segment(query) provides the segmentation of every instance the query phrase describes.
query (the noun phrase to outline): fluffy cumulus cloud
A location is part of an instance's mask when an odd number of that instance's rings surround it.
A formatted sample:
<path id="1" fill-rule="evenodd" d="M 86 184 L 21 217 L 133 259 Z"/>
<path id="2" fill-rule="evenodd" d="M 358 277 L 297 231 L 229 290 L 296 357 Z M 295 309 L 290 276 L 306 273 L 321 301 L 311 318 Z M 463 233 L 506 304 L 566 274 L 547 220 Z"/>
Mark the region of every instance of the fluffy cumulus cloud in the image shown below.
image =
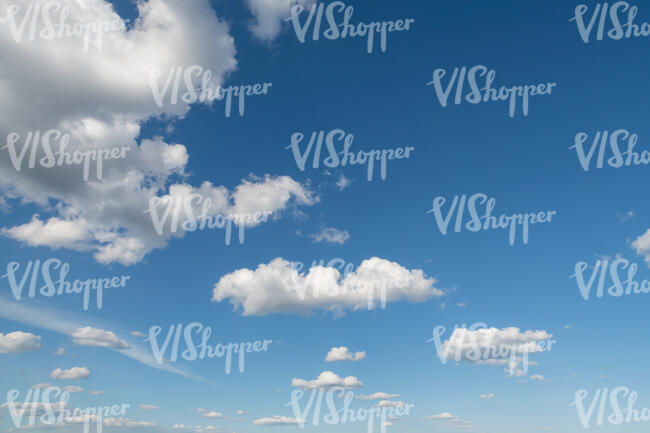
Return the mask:
<path id="1" fill-rule="evenodd" d="M 159 104 L 153 97 L 153 87 L 162 87 L 169 71 L 178 66 L 200 65 L 212 73 L 209 88 L 223 85 L 225 77 L 236 68 L 234 41 L 225 22 L 218 17 L 207 0 L 184 2 L 173 0 L 144 0 L 137 2 L 138 17 L 128 29 L 104 32 L 101 50 L 93 37 L 85 51 L 82 38 L 23 39 L 18 42 L 9 25 L 0 25 L 0 56 L 13 60 L 2 67 L 0 111 L 0 144 L 17 139 L 12 146 L 0 146 L 0 204 L 5 208 L 30 203 L 40 209 L 32 217 L 14 226 L 1 228 L 0 233 L 26 245 L 89 251 L 99 263 L 131 265 L 140 261 L 153 249 L 165 247 L 172 235 L 167 228 L 158 233 L 147 210 L 151 197 L 162 197 L 186 190 L 219 197 L 215 212 L 280 211 L 294 198 L 303 205 L 313 201 L 306 187 L 284 176 L 244 181 L 232 190 L 206 182 L 197 188 L 183 183 L 188 174 L 189 152 L 184 144 L 167 142 L 159 137 L 140 137 L 142 123 L 152 118 L 170 119 L 184 116 L 191 107 L 183 99 L 174 103 L 167 97 Z M 69 141 L 65 152 L 90 151 L 106 148 L 124 148 L 124 158 L 104 160 L 101 180 L 96 177 L 96 161 L 91 161 L 89 181 L 83 182 L 83 164 L 44 168 L 39 164 L 28 168 L 31 149 L 27 140 L 37 132 L 56 131 L 50 138 L 52 149 L 57 154 L 64 136 Z M 70 11 L 66 23 L 122 21 L 106 0 L 60 0 Z M 11 0 L 0 0 L 0 11 L 17 2 Z M 46 153 L 39 146 L 35 155 L 38 162 Z M 191 76 L 193 85 L 200 86 L 202 77 Z M 16 15 L 18 23 L 26 12 L 24 7 Z M 182 230 L 174 235 L 183 236 Z"/>
<path id="2" fill-rule="evenodd" d="M 251 24 L 251 30 L 255 36 L 262 40 L 267 41 L 273 40 L 280 32 L 284 21 L 290 16 L 292 7 L 297 5 L 307 9 L 314 3 L 314 0 L 246 0 L 249 8 L 254 17 L 254 21 Z M 303 13 L 302 21 L 307 14 Z"/>
<path id="3" fill-rule="evenodd" d="M 631 245 L 636 251 L 638 255 L 644 256 L 645 260 L 650 267 L 650 228 L 646 232 L 633 241 Z"/>
<path id="4" fill-rule="evenodd" d="M 301 422 L 294 418 L 283 416 L 274 415 L 275 416 L 258 419 L 253 421 L 253 424 L 260 426 L 283 426 L 297 425 Z"/>
<path id="5" fill-rule="evenodd" d="M 15 353 L 32 351 L 41 348 L 40 337 L 30 333 L 19 331 L 9 333 L 5 334 L 0 333 L 0 353 L 4 354 L 11 353 Z"/>
<path id="6" fill-rule="evenodd" d="M 260 316 L 276 313 L 297 313 L 307 315 L 316 310 L 324 310 L 343 315 L 344 310 L 374 309 L 380 305 L 385 308 L 386 303 L 405 300 L 411 302 L 423 302 L 443 295 L 442 291 L 435 287 L 436 280 L 425 276 L 424 272 L 418 269 L 408 270 L 396 262 L 374 257 L 363 261 L 355 271 L 343 276 L 336 267 L 322 266 L 314 266 L 306 273 L 300 273 L 292 263 L 281 258 L 277 258 L 267 264 L 260 264 L 254 271 L 246 268 L 237 270 L 222 277 L 213 289 L 213 301 L 218 302 L 228 299 L 237 309 L 241 309 L 243 315 L 256 315 Z"/>
<path id="7" fill-rule="evenodd" d="M 353 376 L 342 378 L 330 371 L 324 371 L 319 375 L 317 379 L 312 380 L 308 380 L 293 378 L 292 381 L 292 386 L 307 390 L 328 389 L 337 386 L 347 389 L 355 389 L 363 387 L 362 381 Z"/>
<path id="8" fill-rule="evenodd" d="M 70 369 L 66 370 L 59 368 L 56 369 L 51 372 L 50 377 L 55 379 L 66 380 L 72 380 L 87 379 L 91 373 L 89 369 L 85 367 L 73 367 Z"/>
<path id="9" fill-rule="evenodd" d="M 350 236 L 348 232 L 344 230 L 339 230 L 335 228 L 323 228 L 320 232 L 312 235 L 311 236 L 316 243 L 323 242 L 339 244 L 344 244 L 348 240 Z"/>
<path id="10" fill-rule="evenodd" d="M 522 362 L 528 362 L 528 355 L 541 352 L 546 350 L 544 341 L 551 339 L 553 335 L 543 330 L 534 330 L 521 331 L 518 327 L 496 328 L 483 328 L 478 329 L 456 328 L 448 339 L 442 345 L 438 352 L 441 359 L 452 360 L 459 362 L 463 361 L 472 364 L 509 365 L 514 368 Z"/>
<path id="11" fill-rule="evenodd" d="M 131 347 L 124 340 L 120 340 L 113 332 L 103 330 L 90 327 L 86 327 L 78 329 L 71 334 L 75 344 L 89 346 L 107 347 L 116 350 L 121 350 L 128 349 Z"/>
<path id="12" fill-rule="evenodd" d="M 366 355 L 364 351 L 356 352 L 350 352 L 348 348 L 344 346 L 331 348 L 326 356 L 325 361 L 329 362 L 346 361 L 358 361 L 365 358 Z"/>

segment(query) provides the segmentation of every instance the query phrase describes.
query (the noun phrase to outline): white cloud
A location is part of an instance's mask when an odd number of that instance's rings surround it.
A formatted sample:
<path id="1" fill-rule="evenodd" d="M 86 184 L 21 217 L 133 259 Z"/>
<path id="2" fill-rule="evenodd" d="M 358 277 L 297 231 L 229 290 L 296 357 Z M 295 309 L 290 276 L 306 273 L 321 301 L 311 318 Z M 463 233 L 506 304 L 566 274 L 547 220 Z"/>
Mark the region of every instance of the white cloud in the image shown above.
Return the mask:
<path id="1" fill-rule="evenodd" d="M 399 396 L 399 394 L 390 394 L 383 392 L 378 392 L 368 395 L 361 395 L 355 396 L 355 398 L 363 400 L 383 400 L 400 397 Z"/>
<path id="2" fill-rule="evenodd" d="M 94 395 L 102 395 L 106 394 L 105 391 L 91 390 L 93 391 L 89 391 L 89 394 Z"/>
<path id="3" fill-rule="evenodd" d="M 480 397 L 482 399 L 491 399 L 495 396 L 494 395 L 493 393 L 488 393 L 490 394 L 481 394 Z"/>
<path id="4" fill-rule="evenodd" d="M 439 355 L 449 360 L 463 361 L 472 364 L 482 364 L 499 365 L 510 364 L 514 358 L 517 364 L 521 361 L 521 356 L 545 351 L 540 342 L 550 339 L 553 335 L 543 330 L 534 331 L 530 330 L 522 332 L 518 327 L 509 327 L 501 329 L 493 327 L 473 329 L 463 328 L 456 328 L 448 339 L 442 345 Z"/>
<path id="5" fill-rule="evenodd" d="M 266 264 L 260 264 L 255 271 L 245 268 L 237 270 L 222 277 L 214 287 L 212 300 L 218 302 L 229 299 L 236 309 L 243 309 L 242 314 L 262 316 L 275 313 L 297 313 L 307 315 L 314 310 L 325 310 L 341 315 L 346 309 L 357 310 L 364 308 L 375 309 L 381 304 L 405 300 L 411 302 L 424 302 L 432 298 L 442 296 L 443 292 L 434 286 L 436 280 L 425 276 L 423 271 L 418 269 L 409 270 L 394 262 L 374 257 L 363 261 L 357 269 L 343 277 L 336 267 L 313 266 L 308 273 L 299 273 L 292 263 L 279 257 Z"/>
<path id="6" fill-rule="evenodd" d="M 542 375 L 536 374 L 530 376 L 530 380 L 542 381 L 546 380 L 545 379 Z"/>
<path id="7" fill-rule="evenodd" d="M 124 340 L 120 340 L 113 332 L 88 327 L 84 327 L 76 330 L 71 334 L 73 338 L 74 343 L 79 345 L 92 346 L 105 347 L 117 350 L 129 349 L 131 347 Z"/>
<path id="8" fill-rule="evenodd" d="M 143 333 L 138 331 L 132 331 L 131 330 L 130 335 L 138 337 L 146 337 L 146 334 Z"/>
<path id="9" fill-rule="evenodd" d="M 51 384 L 47 383 L 42 383 L 31 386 L 34 389 L 45 389 L 52 386 Z"/>
<path id="10" fill-rule="evenodd" d="M 325 361 L 329 362 L 344 361 L 358 361 L 364 359 L 366 355 L 365 351 L 355 352 L 357 353 L 350 352 L 348 348 L 344 346 L 339 347 L 332 347 L 326 356 Z"/>
<path id="11" fill-rule="evenodd" d="M 196 410 L 204 415 L 201 416 L 208 418 L 220 419 L 224 419 L 226 418 L 222 413 L 208 410 L 200 408 Z"/>
<path id="12" fill-rule="evenodd" d="M 238 410 L 236 411 L 237 415 L 241 415 L 239 416 L 250 414 L 250 411 Z"/>
<path id="13" fill-rule="evenodd" d="M 4 334 L 0 333 L 0 354 L 26 352 L 36 350 L 41 347 L 40 341 L 41 337 L 30 333 L 19 331 Z"/>
<path id="14" fill-rule="evenodd" d="M 91 373 L 89 369 L 85 367 L 74 367 L 67 370 L 63 370 L 59 368 L 56 369 L 51 372 L 50 377 L 55 379 L 66 380 L 72 380 L 85 379 L 89 377 Z"/>
<path id="15" fill-rule="evenodd" d="M 650 228 L 645 233 L 632 242 L 632 246 L 636 251 L 637 255 L 644 255 L 645 260 L 650 267 Z"/>
<path id="16" fill-rule="evenodd" d="M 151 411 L 160 409 L 160 407 L 155 405 L 149 404 L 143 404 L 139 406 L 141 409 Z"/>
<path id="17" fill-rule="evenodd" d="M 344 244 L 348 240 L 350 236 L 348 232 L 344 230 L 342 231 L 335 228 L 324 228 L 318 233 L 310 235 L 315 243 L 324 242 L 331 243 Z"/>
<path id="18" fill-rule="evenodd" d="M 455 417 L 451 414 L 446 412 L 435 415 L 433 415 L 425 417 L 425 419 L 438 420 L 444 420 L 455 419 Z"/>
<path id="19" fill-rule="evenodd" d="M 301 5 L 307 10 L 314 0 L 247 0 L 248 7 L 254 16 L 254 21 L 251 26 L 251 30 L 255 36 L 264 41 L 271 41 L 280 33 L 284 20 L 290 16 L 291 7 L 294 5 Z M 302 12 L 304 14 L 309 12 Z"/>
<path id="20" fill-rule="evenodd" d="M 319 375 L 317 379 L 311 380 L 306 380 L 294 378 L 292 380 L 292 386 L 308 390 L 323 389 L 327 389 L 338 386 L 348 389 L 354 389 L 363 387 L 362 381 L 353 376 L 342 378 L 330 371 L 324 371 Z"/>
<path id="21" fill-rule="evenodd" d="M 383 400 L 376 404 L 377 407 L 396 407 L 405 406 L 408 404 L 401 401 L 400 401 Z"/>
<path id="22" fill-rule="evenodd" d="M 63 389 L 66 391 L 75 393 L 78 392 L 82 392 L 83 390 L 81 387 L 77 386 L 67 386 Z"/>
<path id="23" fill-rule="evenodd" d="M 226 23 L 217 16 L 209 1 L 143 0 L 136 3 L 139 16 L 129 30 L 104 33 L 105 42 L 101 53 L 92 48 L 84 54 L 80 38 L 27 41 L 15 44 L 8 25 L 0 26 L 0 57 L 13 59 L 11 63 L 3 66 L 0 88 L 4 97 L 0 101 L 0 145 L 10 133 L 18 133 L 17 152 L 21 149 L 29 131 L 59 130 L 70 137 L 69 151 L 120 147 L 129 148 L 123 159 L 105 161 L 101 181 L 91 175 L 87 183 L 82 181 L 82 167 L 78 165 L 48 168 L 24 166 L 17 172 L 6 153 L 0 160 L 0 204 L 19 198 L 21 204 L 35 204 L 39 213 L 18 225 L 3 228 L 0 233 L 27 245 L 88 251 L 102 264 L 119 263 L 129 266 L 139 262 L 152 250 L 166 246 L 172 234 L 158 235 L 146 210 L 150 199 L 173 190 L 175 179 L 186 179 L 189 160 L 187 148 L 181 143 L 167 143 L 160 137 L 141 137 L 141 125 L 150 118 L 172 119 L 184 116 L 191 107 L 183 101 L 173 105 L 166 100 L 160 108 L 153 97 L 149 74 L 154 69 L 167 71 L 178 66 L 200 65 L 212 72 L 211 86 L 223 85 L 226 76 L 236 68 L 234 40 Z M 282 210 L 288 202 L 287 195 L 300 204 L 311 203 L 313 199 L 305 188 L 288 177 L 270 177 L 260 182 L 243 181 L 232 193 L 225 187 L 210 187 L 224 194 L 228 200 L 226 210 L 237 212 L 250 209 L 261 203 L 271 205 L 270 211 Z M 121 20 L 108 1 L 101 0 L 61 0 L 62 5 L 71 8 L 67 23 Z M 0 10 L 5 10 L 14 0 L 0 0 Z M 201 78 L 194 75 L 192 84 L 199 86 Z"/>
<path id="24" fill-rule="evenodd" d="M 343 190 L 351 184 L 351 180 L 342 175 L 341 175 L 339 180 L 336 183 L 336 185 L 339 189 L 341 191 Z"/>
<path id="25" fill-rule="evenodd" d="M 623 213 L 618 213 L 616 214 L 618 221 L 622 223 L 628 221 L 632 219 L 636 216 L 634 211 L 630 210 L 630 211 Z"/>
<path id="26" fill-rule="evenodd" d="M 145 421 L 139 421 L 121 417 L 119 418 L 104 418 L 104 425 L 111 427 L 129 427 L 133 428 L 138 427 L 154 427 L 157 425 L 153 422 Z"/>
<path id="27" fill-rule="evenodd" d="M 261 426 L 282 426 L 297 425 L 299 424 L 299 420 L 290 417 L 282 416 L 275 415 L 275 416 L 258 419 L 253 421 L 253 424 Z"/>
<path id="28" fill-rule="evenodd" d="M 54 352 L 56 356 L 61 356 L 65 355 L 66 352 L 64 347 L 60 347 Z"/>

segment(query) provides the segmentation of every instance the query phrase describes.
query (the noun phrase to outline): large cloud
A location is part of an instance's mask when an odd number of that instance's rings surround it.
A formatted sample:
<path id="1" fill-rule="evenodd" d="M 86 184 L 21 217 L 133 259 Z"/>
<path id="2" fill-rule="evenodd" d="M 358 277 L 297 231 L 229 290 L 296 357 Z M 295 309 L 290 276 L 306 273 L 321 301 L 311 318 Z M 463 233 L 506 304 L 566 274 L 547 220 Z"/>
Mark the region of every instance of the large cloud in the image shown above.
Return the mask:
<path id="1" fill-rule="evenodd" d="M 171 68 L 199 65 L 211 71 L 210 87 L 222 85 L 226 76 L 236 67 L 234 42 L 227 24 L 218 18 L 208 1 L 149 0 L 137 2 L 139 17 L 129 29 L 105 32 L 101 51 L 92 46 L 85 52 L 81 38 L 42 39 L 15 41 L 9 25 L 0 25 L 0 56 L 13 61 L 1 63 L 0 72 L 0 144 L 12 133 L 18 134 L 17 151 L 21 150 L 29 131 L 58 130 L 70 137 L 68 151 L 128 147 L 124 159 L 105 160 L 101 179 L 92 176 L 84 183 L 81 165 L 44 168 L 37 164 L 34 168 L 26 168 L 29 152 L 19 172 L 12 165 L 8 147 L 0 150 L 0 207 L 14 206 L 17 198 L 23 203 L 34 203 L 42 209 L 25 223 L 3 229 L 2 234 L 29 245 L 92 251 L 96 260 L 104 264 L 116 262 L 132 266 L 153 249 L 164 247 L 171 234 L 157 234 L 147 210 L 150 197 L 174 194 L 174 184 L 185 177 L 190 154 L 182 143 L 166 143 L 162 138 L 140 138 L 142 123 L 153 117 L 166 118 L 184 116 L 191 107 L 181 100 L 173 104 L 167 97 L 160 106 L 154 99 L 150 82 L 150 71 L 161 70 L 160 87 Z M 180 187 L 222 196 L 224 209 L 229 212 L 281 210 L 293 196 L 302 204 L 312 203 L 309 191 L 288 177 L 267 178 L 254 181 L 246 180 L 231 193 L 228 188 L 205 183 L 199 189 L 183 183 Z M 62 0 L 62 4 L 71 8 L 67 23 L 121 20 L 106 0 Z M 0 0 L 0 10 L 5 11 L 14 0 Z M 193 86 L 199 87 L 202 77 L 191 76 Z M 249 194 L 261 194 L 264 201 L 257 201 Z M 260 202 L 274 209 L 255 208 Z M 41 148 L 36 157 L 45 155 Z"/>
<path id="2" fill-rule="evenodd" d="M 213 301 L 220 302 L 228 298 L 236 309 L 242 308 L 242 315 L 257 315 L 261 316 L 274 313 L 292 313 L 309 314 L 314 310 L 321 309 L 341 314 L 345 309 L 357 310 L 365 308 L 373 309 L 386 302 L 394 302 L 404 300 L 411 302 L 423 302 L 431 298 L 443 296 L 443 292 L 435 287 L 436 280 L 425 276 L 423 271 L 418 269 L 409 270 L 397 263 L 375 257 L 363 261 L 355 271 L 344 276 L 334 267 L 314 266 L 306 273 L 300 273 L 291 262 L 278 257 L 267 264 L 260 264 L 256 270 L 240 269 L 222 277 L 215 286 L 213 292 Z"/>

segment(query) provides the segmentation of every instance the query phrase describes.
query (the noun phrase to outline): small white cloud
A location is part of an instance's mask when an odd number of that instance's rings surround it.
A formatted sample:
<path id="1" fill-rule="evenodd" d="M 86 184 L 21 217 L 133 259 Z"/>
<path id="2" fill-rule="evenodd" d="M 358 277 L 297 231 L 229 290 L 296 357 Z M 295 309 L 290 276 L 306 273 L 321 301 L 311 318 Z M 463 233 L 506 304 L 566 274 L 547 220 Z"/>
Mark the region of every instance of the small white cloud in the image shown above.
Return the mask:
<path id="1" fill-rule="evenodd" d="M 628 221 L 632 219 L 636 216 L 634 211 L 630 210 L 630 211 L 623 213 L 618 213 L 616 214 L 618 221 L 622 223 Z"/>
<path id="2" fill-rule="evenodd" d="M 425 417 L 425 419 L 438 420 L 446 420 L 457 419 L 450 413 L 444 412 L 442 413 Z"/>
<path id="3" fill-rule="evenodd" d="M 30 333 L 20 331 L 17 331 L 6 334 L 0 333 L 0 353 L 2 354 L 26 352 L 36 350 L 41 347 L 41 342 L 40 344 L 41 337 Z"/>
<path id="4" fill-rule="evenodd" d="M 66 351 L 64 347 L 60 347 L 55 352 L 54 351 L 55 355 L 62 356 L 66 354 Z"/>
<path id="5" fill-rule="evenodd" d="M 491 399 L 495 396 L 494 395 L 493 393 L 488 393 L 490 394 L 484 394 L 480 395 L 480 398 L 483 399 Z"/>
<path id="6" fill-rule="evenodd" d="M 52 385 L 48 383 L 42 383 L 31 386 L 34 389 L 45 389 L 51 387 Z"/>
<path id="7" fill-rule="evenodd" d="M 241 415 L 246 415 L 250 414 L 250 411 L 238 410 L 236 411 L 237 415 L 243 416 Z"/>
<path id="8" fill-rule="evenodd" d="M 141 409 L 149 411 L 158 410 L 160 409 L 160 407 L 155 405 L 149 404 L 143 404 L 139 406 Z"/>
<path id="9" fill-rule="evenodd" d="M 292 378 L 292 386 L 308 390 L 323 389 L 328 389 L 335 386 L 340 386 L 346 389 L 350 389 L 361 388 L 363 385 L 360 380 L 353 376 L 342 378 L 330 371 L 324 371 L 319 375 L 317 379 L 311 380 L 307 380 Z"/>
<path id="10" fill-rule="evenodd" d="M 544 381 L 545 379 L 542 375 L 536 374 L 531 376 L 530 375 L 530 380 L 539 381 Z"/>
<path id="11" fill-rule="evenodd" d="M 324 228 L 318 233 L 310 235 L 315 243 L 324 242 L 331 243 L 344 244 L 350 237 L 349 233 L 344 230 L 342 231 L 335 228 Z"/>
<path id="12" fill-rule="evenodd" d="M 457 307 L 462 308 L 466 307 L 467 304 L 464 302 L 458 302 L 457 305 Z"/>
<path id="13" fill-rule="evenodd" d="M 339 179 L 336 183 L 336 185 L 339 189 L 341 191 L 343 190 L 351 184 L 351 180 L 342 175 L 341 175 Z"/>
<path id="14" fill-rule="evenodd" d="M 66 391 L 74 393 L 78 392 L 82 392 L 83 390 L 81 387 L 77 386 L 67 386 L 63 389 Z"/>
<path id="15" fill-rule="evenodd" d="M 331 348 L 326 356 L 325 360 L 326 362 L 349 361 L 358 361 L 364 359 L 366 355 L 365 351 L 362 351 L 354 353 L 350 352 L 348 348 L 344 346 Z"/>
<path id="16" fill-rule="evenodd" d="M 399 394 L 390 394 L 383 392 L 378 392 L 368 395 L 361 395 L 355 396 L 356 399 L 365 400 L 385 400 L 399 397 Z"/>
<path id="17" fill-rule="evenodd" d="M 132 331 L 131 330 L 130 335 L 138 337 L 146 337 L 146 334 L 143 333 L 138 331 Z"/>
<path id="18" fill-rule="evenodd" d="M 297 425 L 300 423 L 297 419 L 284 416 L 275 415 L 275 416 L 258 419 L 253 421 L 253 424 L 261 426 L 282 426 Z"/>
<path id="19" fill-rule="evenodd" d="M 121 340 L 112 332 L 90 327 L 86 327 L 78 329 L 71 334 L 73 338 L 74 343 L 79 345 L 92 346 L 105 347 L 117 350 L 129 349 L 130 347 L 125 341 Z"/>
<path id="20" fill-rule="evenodd" d="M 632 246 L 636 251 L 638 255 L 644 255 L 645 260 L 650 267 L 650 229 L 648 229 L 643 235 L 639 236 L 636 240 L 632 242 Z"/>
<path id="21" fill-rule="evenodd" d="M 52 371 L 50 375 L 51 378 L 63 380 L 71 380 L 86 379 L 91 375 L 90 370 L 85 367 L 74 367 L 70 369 L 66 370 L 58 368 Z"/>

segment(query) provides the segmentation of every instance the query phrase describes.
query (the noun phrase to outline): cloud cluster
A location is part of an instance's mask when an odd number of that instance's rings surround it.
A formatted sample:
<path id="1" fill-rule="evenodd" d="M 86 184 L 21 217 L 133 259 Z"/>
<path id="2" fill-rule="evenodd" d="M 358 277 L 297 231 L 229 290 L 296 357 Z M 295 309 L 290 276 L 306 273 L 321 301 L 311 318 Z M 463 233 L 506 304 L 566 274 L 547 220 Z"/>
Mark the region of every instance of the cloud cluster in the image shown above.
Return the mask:
<path id="1" fill-rule="evenodd" d="M 3 97 L 0 101 L 0 144 L 11 134 L 18 134 L 16 154 L 28 149 L 26 139 L 30 133 L 55 130 L 69 137 L 68 152 L 128 147 L 125 158 L 104 161 L 103 176 L 82 182 L 82 165 L 66 165 L 47 168 L 40 166 L 15 168 L 8 157 L 0 158 L 0 205 L 4 209 L 17 204 L 35 204 L 40 211 L 21 224 L 2 228 L 0 233 L 29 246 L 41 246 L 91 252 L 98 263 L 132 265 L 140 261 L 153 249 L 165 247 L 172 235 L 168 232 L 161 236 L 155 231 L 149 214 L 144 214 L 152 197 L 171 195 L 183 190 L 200 190 L 220 198 L 221 210 L 232 212 L 279 211 L 293 198 L 300 203 L 312 203 L 307 188 L 287 177 L 270 177 L 257 181 L 245 180 L 233 190 L 204 181 L 199 189 L 183 182 L 188 175 L 189 151 L 183 143 L 166 143 L 161 137 L 141 137 L 141 124 L 152 118 L 168 120 L 184 116 L 191 107 L 181 99 L 176 104 L 166 99 L 160 107 L 153 98 L 150 73 L 159 69 L 165 77 L 172 68 L 199 65 L 211 71 L 210 87 L 222 86 L 226 76 L 236 68 L 234 40 L 226 23 L 217 16 L 209 1 L 144 0 L 136 3 L 139 18 L 127 29 L 105 33 L 101 51 L 94 45 L 85 53 L 81 38 L 62 38 L 15 41 L 9 25 L 0 25 L 0 57 L 13 59 L 3 67 L 0 81 Z M 60 0 L 70 11 L 66 23 L 73 25 L 78 22 L 107 22 L 121 19 L 106 0 Z M 268 14 L 263 4 L 255 4 L 260 22 L 266 22 Z M 7 10 L 14 0 L 0 0 L 0 10 Z M 199 88 L 201 78 L 193 75 L 190 83 Z M 40 148 L 35 155 L 40 159 L 45 153 Z"/>

